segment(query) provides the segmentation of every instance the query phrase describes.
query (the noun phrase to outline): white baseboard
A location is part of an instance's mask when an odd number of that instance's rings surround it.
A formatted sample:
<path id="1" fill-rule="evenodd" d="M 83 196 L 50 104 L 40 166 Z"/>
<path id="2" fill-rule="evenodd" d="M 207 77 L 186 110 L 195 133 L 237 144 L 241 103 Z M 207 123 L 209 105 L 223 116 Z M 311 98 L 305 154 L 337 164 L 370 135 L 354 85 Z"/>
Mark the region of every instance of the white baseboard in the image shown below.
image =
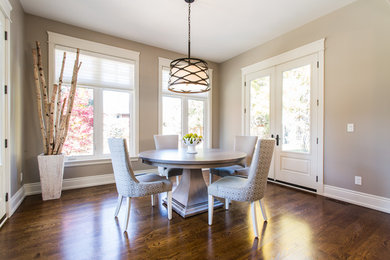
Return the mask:
<path id="1" fill-rule="evenodd" d="M 26 195 L 25 194 L 25 190 L 23 185 L 11 198 L 10 200 L 9 211 L 8 217 L 12 216 L 23 201 Z"/>
<path id="2" fill-rule="evenodd" d="M 115 183 L 114 175 L 113 173 L 107 174 L 90 176 L 73 178 L 65 179 L 63 181 L 63 186 L 62 190 L 68 190 L 82 188 L 102 185 L 111 184 Z M 41 194 L 41 186 L 39 181 L 35 183 L 29 183 L 24 185 L 25 191 L 26 196 L 30 195 Z M 158 171 L 155 169 L 143 170 L 135 171 L 135 175 L 139 175 L 147 173 L 154 173 Z"/>
<path id="3" fill-rule="evenodd" d="M 67 190 L 80 188 L 96 186 L 101 185 L 110 184 L 115 182 L 113 174 L 102 174 L 104 175 L 99 175 L 82 177 L 65 179 L 63 181 L 62 190 Z M 25 191 L 26 196 L 38 194 L 42 193 L 41 192 L 41 187 L 40 182 L 35 182 L 37 183 L 29 183 L 24 185 Z"/>
<path id="4" fill-rule="evenodd" d="M 346 189 L 328 185 L 324 185 L 324 191 L 323 195 L 328 197 L 343 201 L 361 206 L 369 208 L 388 213 L 390 213 L 390 198 L 382 197 L 378 196 Z"/>
<path id="5" fill-rule="evenodd" d="M 82 177 L 66 179 L 63 180 L 63 190 L 66 190 L 82 188 L 96 186 L 115 183 L 114 174 L 102 174 L 104 175 L 99 175 Z M 8 217 L 12 216 L 17 209 L 23 201 L 26 196 L 33 195 L 41 193 L 41 189 L 40 182 L 34 183 L 28 183 L 23 185 L 11 198 L 9 204 L 9 212 Z M 141 175 L 147 173 L 156 173 L 157 169 L 142 170 L 135 171 L 135 175 Z"/>

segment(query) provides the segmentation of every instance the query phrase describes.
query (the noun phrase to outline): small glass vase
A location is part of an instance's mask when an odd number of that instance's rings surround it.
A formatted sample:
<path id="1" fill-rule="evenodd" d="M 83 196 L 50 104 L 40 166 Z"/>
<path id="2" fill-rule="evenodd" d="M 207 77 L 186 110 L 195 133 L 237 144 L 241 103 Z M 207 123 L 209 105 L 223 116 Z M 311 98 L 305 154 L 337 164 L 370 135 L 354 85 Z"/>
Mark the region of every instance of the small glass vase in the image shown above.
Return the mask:
<path id="1" fill-rule="evenodd" d="M 197 152 L 195 148 L 196 146 L 196 144 L 190 144 L 188 145 L 187 146 L 187 153 L 192 154 L 196 154 Z"/>

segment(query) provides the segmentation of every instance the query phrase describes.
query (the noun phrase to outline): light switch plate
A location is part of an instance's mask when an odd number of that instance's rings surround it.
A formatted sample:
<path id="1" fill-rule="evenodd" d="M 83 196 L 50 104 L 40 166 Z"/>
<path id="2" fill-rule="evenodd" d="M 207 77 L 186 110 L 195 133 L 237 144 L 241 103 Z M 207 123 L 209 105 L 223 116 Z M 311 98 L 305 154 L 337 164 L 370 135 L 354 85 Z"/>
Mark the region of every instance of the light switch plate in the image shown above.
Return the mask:
<path id="1" fill-rule="evenodd" d="M 360 176 L 355 176 L 355 184 L 358 185 L 362 185 L 362 177 Z"/>
<path id="2" fill-rule="evenodd" d="M 354 124 L 352 123 L 348 123 L 347 126 L 347 132 L 354 132 Z"/>

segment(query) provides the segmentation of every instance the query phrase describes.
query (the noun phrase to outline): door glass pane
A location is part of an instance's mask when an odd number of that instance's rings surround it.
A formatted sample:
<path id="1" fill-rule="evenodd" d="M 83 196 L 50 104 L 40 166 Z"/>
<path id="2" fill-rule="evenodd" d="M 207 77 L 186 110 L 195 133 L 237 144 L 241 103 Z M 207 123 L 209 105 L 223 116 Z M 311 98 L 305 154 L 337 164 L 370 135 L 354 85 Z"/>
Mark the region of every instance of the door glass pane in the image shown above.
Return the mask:
<path id="1" fill-rule="evenodd" d="M 94 103 L 93 94 L 93 89 L 89 88 L 77 87 L 76 93 L 71 116 L 70 121 L 68 134 L 63 149 L 63 153 L 73 156 L 80 155 L 93 155 L 93 124 L 94 120 L 93 116 L 94 114 L 93 101 Z M 62 87 L 63 97 L 68 95 L 70 88 L 69 86 Z"/>
<path id="2" fill-rule="evenodd" d="M 181 131 L 182 127 L 182 121 L 181 123 L 182 113 L 182 108 L 181 99 L 179 98 L 167 97 L 165 95 L 162 99 L 162 133 L 163 135 L 172 134 L 176 134 L 180 136 L 182 135 Z"/>
<path id="3" fill-rule="evenodd" d="M 189 133 L 195 133 L 199 135 L 204 135 L 204 101 L 197 100 L 193 100 L 189 99 L 188 102 L 188 129 Z"/>
<path id="4" fill-rule="evenodd" d="M 250 121 L 250 135 L 255 136 L 264 137 L 268 137 L 270 134 L 270 76 L 266 76 L 258 79 L 252 80 L 250 84 L 250 107 L 249 111 Z"/>
<path id="5" fill-rule="evenodd" d="M 103 93 L 103 154 L 109 154 L 108 138 L 125 138 L 127 141 L 127 146 L 131 142 L 129 133 L 130 125 L 130 95 L 128 92 L 118 91 L 112 91 L 104 90 Z"/>
<path id="6" fill-rule="evenodd" d="M 309 65 L 304 66 L 283 72 L 282 99 L 282 129 L 283 133 L 282 138 L 282 147 L 283 151 L 297 152 L 306 153 L 310 152 L 310 91 L 311 66 Z"/>

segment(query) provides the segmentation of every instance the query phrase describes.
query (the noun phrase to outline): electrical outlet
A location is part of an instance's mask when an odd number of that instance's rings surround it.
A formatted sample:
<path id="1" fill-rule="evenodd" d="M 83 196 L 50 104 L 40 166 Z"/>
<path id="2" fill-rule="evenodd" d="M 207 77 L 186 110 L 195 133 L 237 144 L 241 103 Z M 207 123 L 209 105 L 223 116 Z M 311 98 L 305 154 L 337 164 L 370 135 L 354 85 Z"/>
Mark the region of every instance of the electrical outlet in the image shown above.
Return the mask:
<path id="1" fill-rule="evenodd" d="M 358 185 L 362 185 L 362 177 L 360 176 L 355 176 L 355 184 Z"/>
<path id="2" fill-rule="evenodd" d="M 354 124 L 352 123 L 348 123 L 347 126 L 347 132 L 354 132 Z"/>

